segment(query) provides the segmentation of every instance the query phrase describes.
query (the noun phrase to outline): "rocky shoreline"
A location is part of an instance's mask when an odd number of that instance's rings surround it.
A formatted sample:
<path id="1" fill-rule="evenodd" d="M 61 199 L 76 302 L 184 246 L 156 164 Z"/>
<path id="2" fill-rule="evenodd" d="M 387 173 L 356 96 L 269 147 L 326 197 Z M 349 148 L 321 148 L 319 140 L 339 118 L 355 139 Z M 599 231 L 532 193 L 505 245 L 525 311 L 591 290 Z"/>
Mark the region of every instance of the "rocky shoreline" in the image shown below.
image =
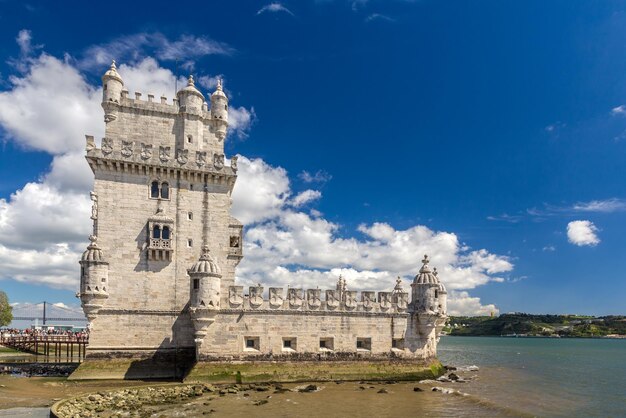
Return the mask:
<path id="1" fill-rule="evenodd" d="M 216 385 L 207 383 L 192 383 L 188 384 L 169 384 L 157 386 L 136 387 L 113 391 L 102 391 L 60 401 L 51 408 L 51 417 L 64 418 L 95 418 L 142 417 L 159 416 L 164 408 L 183 404 L 187 408 L 192 404 L 197 404 L 200 408 L 190 415 L 200 414 L 199 409 L 203 410 L 202 415 L 212 414 L 215 410 L 211 408 L 215 400 L 222 397 L 233 396 L 249 400 L 250 406 L 259 406 L 268 404 L 274 395 L 282 394 L 313 393 L 328 387 L 313 383 L 297 384 L 265 383 L 235 384 Z M 467 368 L 446 367 L 447 373 L 436 379 L 425 379 L 413 383 L 421 385 L 408 388 L 414 392 L 434 391 L 444 394 L 463 393 L 452 389 L 435 385 L 442 383 L 466 383 L 474 378 L 470 376 L 461 377 L 457 373 L 464 371 L 474 372 L 479 369 L 475 366 Z M 408 382 L 388 381 L 370 381 L 350 382 L 334 381 L 324 383 L 328 385 L 339 385 L 343 384 L 358 385 L 359 392 L 375 388 L 377 394 L 383 395 L 390 393 L 392 385 L 408 385 Z"/>

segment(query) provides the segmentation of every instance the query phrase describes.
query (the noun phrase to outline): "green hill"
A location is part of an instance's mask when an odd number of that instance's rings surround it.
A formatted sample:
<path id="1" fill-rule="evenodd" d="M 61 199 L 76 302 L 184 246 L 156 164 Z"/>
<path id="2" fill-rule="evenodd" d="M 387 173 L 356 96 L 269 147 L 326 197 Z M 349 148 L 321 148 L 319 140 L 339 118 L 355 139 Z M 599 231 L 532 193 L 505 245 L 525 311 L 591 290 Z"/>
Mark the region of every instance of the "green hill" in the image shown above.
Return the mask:
<path id="1" fill-rule="evenodd" d="M 450 317 L 446 330 L 450 335 L 465 336 L 504 336 L 508 335 L 539 336 L 582 337 L 602 337 L 612 335 L 619 335 L 626 336 L 626 316 L 611 316 L 599 317 L 575 315 L 539 315 L 519 313 L 510 313 L 494 317 Z"/>

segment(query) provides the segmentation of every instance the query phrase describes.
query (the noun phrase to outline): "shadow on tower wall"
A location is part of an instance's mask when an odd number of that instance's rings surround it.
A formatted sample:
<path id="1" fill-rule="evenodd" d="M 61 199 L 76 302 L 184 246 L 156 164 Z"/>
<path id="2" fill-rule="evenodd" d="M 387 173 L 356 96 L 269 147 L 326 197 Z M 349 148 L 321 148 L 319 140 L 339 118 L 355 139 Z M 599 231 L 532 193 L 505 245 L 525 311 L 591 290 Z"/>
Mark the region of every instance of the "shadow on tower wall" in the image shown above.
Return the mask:
<path id="1" fill-rule="evenodd" d="M 123 379 L 134 380 L 140 379 L 145 380 L 153 379 L 156 380 L 163 380 L 182 381 L 189 373 L 196 363 L 194 346 L 180 346 L 181 339 L 177 338 L 182 329 L 189 329 L 190 323 L 189 315 L 183 314 L 178 316 L 172 327 L 172 339 L 165 338 L 159 346 L 151 355 L 137 359 L 132 361 L 125 374 Z"/>

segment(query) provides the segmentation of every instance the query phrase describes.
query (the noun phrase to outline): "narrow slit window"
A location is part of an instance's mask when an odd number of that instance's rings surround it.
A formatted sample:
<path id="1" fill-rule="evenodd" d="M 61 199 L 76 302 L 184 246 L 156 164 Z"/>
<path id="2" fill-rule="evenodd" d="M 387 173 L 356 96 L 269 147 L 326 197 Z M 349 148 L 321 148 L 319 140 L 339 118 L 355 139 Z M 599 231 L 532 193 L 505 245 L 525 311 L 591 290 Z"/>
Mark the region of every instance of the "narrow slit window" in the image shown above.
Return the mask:
<path id="1" fill-rule="evenodd" d="M 163 182 L 161 185 L 161 198 L 165 199 L 169 199 L 169 185 L 167 182 Z"/>
<path id="2" fill-rule="evenodd" d="M 198 290 L 199 288 L 199 279 L 194 279 L 193 282 L 193 288 L 194 290 Z"/>
<path id="3" fill-rule="evenodd" d="M 193 241 L 192 239 L 188 239 L 187 242 L 188 247 L 192 247 L 193 245 Z"/>
<path id="4" fill-rule="evenodd" d="M 153 181 L 151 184 L 151 198 L 158 198 L 159 196 L 159 184 L 157 181 Z"/>
<path id="5" fill-rule="evenodd" d="M 193 214 L 192 212 L 188 212 L 188 220 L 193 220 Z"/>

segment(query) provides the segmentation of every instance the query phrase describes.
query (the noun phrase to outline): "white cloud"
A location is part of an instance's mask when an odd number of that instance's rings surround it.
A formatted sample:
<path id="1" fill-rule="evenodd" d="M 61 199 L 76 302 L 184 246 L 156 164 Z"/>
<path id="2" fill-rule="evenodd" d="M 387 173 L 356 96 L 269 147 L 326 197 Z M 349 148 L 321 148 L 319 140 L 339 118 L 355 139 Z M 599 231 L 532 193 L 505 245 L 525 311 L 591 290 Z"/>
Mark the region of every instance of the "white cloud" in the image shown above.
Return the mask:
<path id="1" fill-rule="evenodd" d="M 290 194 L 289 182 L 286 171 L 280 167 L 276 168 L 269 165 L 260 159 L 250 160 L 240 155 L 238 179 L 233 192 L 233 204 L 232 211 L 233 215 L 246 224 L 262 221 L 277 216 Z"/>
<path id="2" fill-rule="evenodd" d="M 248 137 L 248 133 L 252 126 L 256 121 L 257 117 L 253 106 L 249 109 L 242 106 L 240 107 L 229 107 L 228 113 L 229 133 L 233 133 L 242 139 Z"/>
<path id="3" fill-rule="evenodd" d="M 552 245 L 547 245 L 549 246 L 544 246 L 542 249 L 542 251 L 547 252 L 552 252 L 556 251 L 556 247 Z"/>
<path id="4" fill-rule="evenodd" d="M 613 198 L 611 199 L 599 200 L 595 200 L 587 202 L 579 202 L 573 205 L 572 209 L 577 212 L 595 212 L 608 213 L 622 211 L 626 211 L 626 201 L 622 199 Z"/>
<path id="5" fill-rule="evenodd" d="M 324 183 L 329 181 L 333 178 L 329 173 L 323 170 L 318 170 L 314 175 L 304 169 L 298 176 L 303 182 L 308 183 Z"/>
<path id="6" fill-rule="evenodd" d="M 626 115 L 626 105 L 619 105 L 611 110 L 611 114 L 615 116 L 620 115 L 618 116 L 622 116 Z"/>
<path id="7" fill-rule="evenodd" d="M 183 35 L 175 40 L 171 40 L 159 32 L 152 33 L 139 33 L 121 36 L 105 44 L 95 45 L 88 48 L 79 63 L 80 68 L 100 70 L 105 65 L 109 65 L 113 58 L 119 62 L 127 61 L 133 64 L 148 56 L 155 56 L 158 60 L 166 61 L 185 60 L 182 66 L 193 66 L 193 59 L 209 55 L 231 55 L 236 51 L 227 44 L 201 36 Z"/>
<path id="8" fill-rule="evenodd" d="M 365 18 L 365 22 L 379 21 L 388 22 L 395 22 L 395 19 L 392 18 L 386 15 L 378 13 L 372 13 Z"/>
<path id="9" fill-rule="evenodd" d="M 308 189 L 298 194 L 292 199 L 289 202 L 290 205 L 297 208 L 305 205 L 313 201 L 321 198 L 322 196 L 321 192 L 314 190 Z"/>
<path id="10" fill-rule="evenodd" d="M 268 12 L 272 13 L 283 12 L 288 14 L 292 16 L 294 16 L 294 15 L 291 11 L 281 4 L 277 2 L 276 2 L 265 5 L 261 9 L 257 11 L 257 15 L 259 15 Z"/>
<path id="11" fill-rule="evenodd" d="M 597 235 L 598 229 L 591 221 L 585 220 L 578 220 L 567 223 L 567 231 L 568 241 L 573 244 L 579 246 L 596 246 L 600 241 Z"/>
<path id="12" fill-rule="evenodd" d="M 448 314 L 454 316 L 480 316 L 499 315 L 499 309 L 493 304 L 482 305 L 479 297 L 472 297 L 465 291 L 453 291 L 449 293 L 448 302 Z"/>

